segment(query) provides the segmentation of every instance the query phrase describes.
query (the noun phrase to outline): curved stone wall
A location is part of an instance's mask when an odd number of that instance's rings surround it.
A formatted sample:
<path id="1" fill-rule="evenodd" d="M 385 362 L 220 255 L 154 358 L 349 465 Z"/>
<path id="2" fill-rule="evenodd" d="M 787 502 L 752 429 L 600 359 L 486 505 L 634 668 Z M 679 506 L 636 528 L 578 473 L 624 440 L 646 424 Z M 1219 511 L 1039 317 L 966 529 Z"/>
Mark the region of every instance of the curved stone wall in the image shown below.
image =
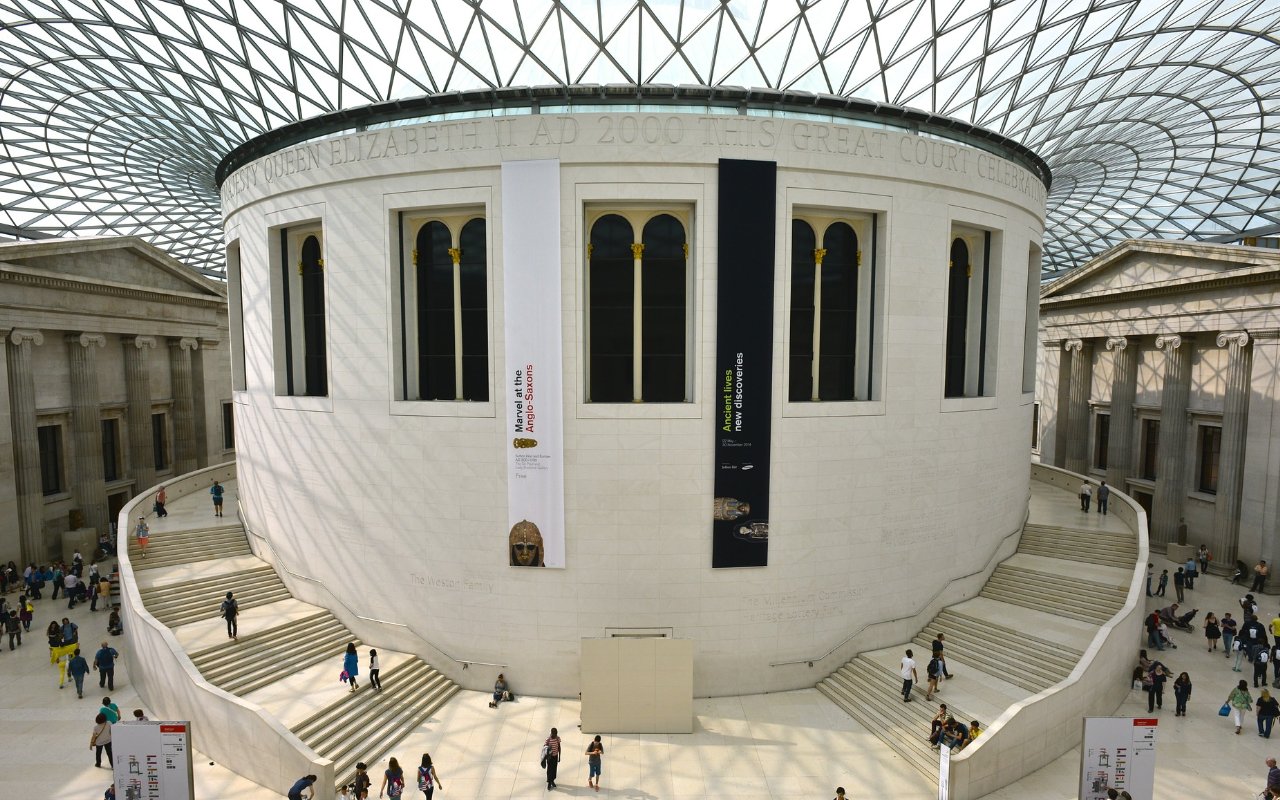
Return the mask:
<path id="1" fill-rule="evenodd" d="M 292 566 L 320 580 L 361 616 L 402 622 L 455 659 L 503 664 L 516 689 L 529 693 L 577 694 L 579 639 L 642 629 L 694 640 L 696 695 L 726 695 L 812 686 L 811 671 L 770 669 L 768 664 L 821 655 L 865 623 L 904 617 L 956 577 L 980 571 L 1002 537 L 1019 527 L 1026 512 L 1032 395 L 1026 382 L 1027 298 L 1036 291 L 1045 188 L 1027 171 L 1001 155 L 885 127 L 826 119 L 611 111 L 469 118 L 378 129 L 306 143 L 249 163 L 223 184 L 229 264 L 240 499 L 245 514 Z M 503 219 L 503 162 L 556 158 L 559 323 L 563 428 L 564 569 L 508 567 L 508 446 L 504 244 L 517 225 Z M 713 569 L 712 518 L 722 395 L 716 360 L 718 321 L 718 280 L 732 280 L 736 264 L 719 261 L 721 235 L 758 236 L 722 218 L 717 173 L 721 158 L 775 161 L 768 567 Z M 592 222 L 605 215 L 672 214 L 686 229 L 687 402 L 590 403 L 585 353 L 590 335 L 587 243 Z M 400 274 L 409 246 L 399 226 L 406 220 L 453 217 L 486 219 L 486 399 L 468 402 L 407 400 Z M 860 311 L 870 321 L 860 344 L 858 397 L 826 402 L 791 401 L 793 339 L 792 220 L 846 220 L 860 224 L 861 267 L 876 272 Z M 286 237 L 299 231 L 320 231 L 327 340 L 325 395 L 290 395 L 282 348 L 297 347 L 298 321 L 284 344 L 281 292 L 295 271 Z M 961 397 L 944 397 L 950 245 L 957 231 L 989 233 L 990 286 L 969 317 L 987 312 L 981 393 L 971 368 Z M 491 684 L 493 668 L 450 674 L 472 689 Z"/>

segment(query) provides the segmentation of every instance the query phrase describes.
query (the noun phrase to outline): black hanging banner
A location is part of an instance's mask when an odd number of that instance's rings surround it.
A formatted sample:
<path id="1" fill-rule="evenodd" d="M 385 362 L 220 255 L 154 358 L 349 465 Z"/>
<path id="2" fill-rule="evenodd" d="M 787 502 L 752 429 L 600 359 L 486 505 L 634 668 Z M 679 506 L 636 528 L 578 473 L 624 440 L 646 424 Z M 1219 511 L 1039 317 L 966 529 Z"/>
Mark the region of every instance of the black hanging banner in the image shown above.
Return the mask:
<path id="1" fill-rule="evenodd" d="M 720 159 L 719 168 L 718 273 L 715 464 L 712 568 L 767 567 L 772 379 L 776 162 Z"/>

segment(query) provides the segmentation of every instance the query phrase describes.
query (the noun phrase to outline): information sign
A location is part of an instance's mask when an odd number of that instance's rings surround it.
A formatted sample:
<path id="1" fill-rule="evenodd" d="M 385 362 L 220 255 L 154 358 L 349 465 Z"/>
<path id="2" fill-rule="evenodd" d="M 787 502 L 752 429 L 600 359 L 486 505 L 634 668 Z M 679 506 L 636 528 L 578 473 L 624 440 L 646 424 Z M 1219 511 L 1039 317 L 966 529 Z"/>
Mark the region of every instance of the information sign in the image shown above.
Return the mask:
<path id="1" fill-rule="evenodd" d="M 190 723 L 185 721 L 121 721 L 111 727 L 114 765 L 113 773 L 117 800 L 194 800 L 193 781 L 193 764 L 190 746 Z"/>
<path id="2" fill-rule="evenodd" d="M 1157 720 L 1152 718 L 1093 717 L 1084 719 L 1084 732 L 1081 750 L 1080 800 L 1106 800 L 1108 788 L 1126 791 L 1136 800 L 1151 800 L 1154 794 L 1155 750 Z"/>

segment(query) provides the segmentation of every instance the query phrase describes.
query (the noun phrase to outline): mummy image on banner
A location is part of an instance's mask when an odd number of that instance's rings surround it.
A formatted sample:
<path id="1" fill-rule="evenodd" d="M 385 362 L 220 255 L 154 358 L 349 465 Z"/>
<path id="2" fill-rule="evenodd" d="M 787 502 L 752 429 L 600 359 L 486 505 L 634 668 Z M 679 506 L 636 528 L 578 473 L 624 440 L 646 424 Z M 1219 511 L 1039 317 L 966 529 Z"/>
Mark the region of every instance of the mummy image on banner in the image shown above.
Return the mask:
<path id="1" fill-rule="evenodd" d="M 557 160 L 504 162 L 501 173 L 503 227 L 502 240 L 505 329 L 505 406 L 508 495 L 508 565 L 515 567 L 565 567 L 564 517 L 560 223 L 560 172 Z"/>

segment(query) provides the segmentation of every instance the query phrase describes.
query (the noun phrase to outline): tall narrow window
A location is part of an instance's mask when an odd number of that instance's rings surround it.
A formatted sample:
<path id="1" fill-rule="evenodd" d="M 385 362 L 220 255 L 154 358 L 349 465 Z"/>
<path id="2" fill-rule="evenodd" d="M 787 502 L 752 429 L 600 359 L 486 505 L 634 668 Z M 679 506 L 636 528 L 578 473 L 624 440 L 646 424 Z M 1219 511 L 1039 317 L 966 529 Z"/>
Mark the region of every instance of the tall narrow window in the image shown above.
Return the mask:
<path id="1" fill-rule="evenodd" d="M 1108 465 L 1107 458 L 1107 452 L 1109 445 L 1109 427 L 1110 415 L 1106 413 L 1097 413 L 1095 417 L 1095 428 L 1093 460 L 1093 466 L 1098 469 L 1106 470 Z"/>
<path id="2" fill-rule="evenodd" d="M 41 425 L 36 428 L 40 458 L 42 493 L 47 496 L 64 492 L 63 469 L 62 434 L 62 425 Z"/>
<path id="3" fill-rule="evenodd" d="M 946 397 L 975 397 L 994 394 L 995 339 L 998 298 L 998 271 L 992 259 L 993 248 L 991 231 L 957 227 L 953 229 L 949 250 L 947 287 L 946 336 L 944 363 L 944 392 Z"/>
<path id="4" fill-rule="evenodd" d="M 300 396 L 328 396 L 327 351 L 326 277 L 321 232 L 313 228 L 278 229 L 278 241 L 272 254 L 278 254 L 277 277 L 273 283 L 274 316 L 278 326 L 276 334 L 277 372 L 277 393 Z"/>
<path id="5" fill-rule="evenodd" d="M 153 413 L 151 417 L 153 449 L 153 462 L 155 470 L 160 471 L 168 469 L 169 463 L 167 413 Z"/>
<path id="6" fill-rule="evenodd" d="M 1033 405 L 1032 430 L 1031 435 L 1031 447 L 1032 451 L 1039 451 L 1039 445 L 1040 404 L 1036 401 Z"/>
<path id="7" fill-rule="evenodd" d="M 244 391 L 247 387 L 245 359 L 245 342 L 243 318 L 243 295 L 240 256 L 240 242 L 236 241 L 227 247 L 225 252 L 227 276 L 229 325 L 231 337 L 231 353 L 233 390 Z"/>
<path id="8" fill-rule="evenodd" d="M 104 470 L 104 481 L 109 482 L 118 480 L 120 476 L 119 419 L 103 419 L 101 423 L 102 450 Z"/>
<path id="9" fill-rule="evenodd" d="M 1157 476 L 1157 462 L 1159 445 L 1160 419 L 1143 419 L 1142 423 L 1141 444 L 1142 459 L 1141 464 L 1141 478 L 1149 480 L 1155 480 Z"/>
<path id="10" fill-rule="evenodd" d="M 629 217 L 622 214 L 603 214 L 590 227 L 587 282 L 588 308 L 587 385 L 589 402 L 684 402 L 690 399 L 690 314 L 687 234 L 684 222 L 670 213 L 633 213 Z"/>
<path id="11" fill-rule="evenodd" d="M 1199 465 L 1198 490 L 1205 493 L 1216 494 L 1218 485 L 1219 461 L 1222 429 L 1217 426 L 1201 425 L 1199 429 Z"/>
<path id="12" fill-rule="evenodd" d="M 437 216 L 425 216 L 420 212 L 402 212 L 401 223 L 404 256 L 401 267 L 401 301 L 403 400 L 485 401 L 489 400 L 487 244 L 486 219 L 473 213 L 458 212 Z"/>
<path id="13" fill-rule="evenodd" d="M 1035 392 L 1035 380 L 1038 345 L 1038 310 L 1041 270 L 1041 254 L 1039 248 L 1031 247 L 1028 258 L 1025 314 L 1024 319 L 1024 341 L 1022 387 L 1023 394 Z"/>
<path id="14" fill-rule="evenodd" d="M 223 402 L 222 407 L 223 449 L 230 450 L 235 449 L 234 414 L 234 408 L 233 403 L 227 402 Z"/>
<path id="15" fill-rule="evenodd" d="M 871 371 L 872 307 L 875 284 L 875 255 L 869 239 L 875 224 L 874 217 L 859 217 L 856 221 L 834 220 L 816 213 L 792 220 L 792 250 L 789 388 L 788 397 L 792 402 L 813 401 L 863 400 L 872 398 Z"/>

